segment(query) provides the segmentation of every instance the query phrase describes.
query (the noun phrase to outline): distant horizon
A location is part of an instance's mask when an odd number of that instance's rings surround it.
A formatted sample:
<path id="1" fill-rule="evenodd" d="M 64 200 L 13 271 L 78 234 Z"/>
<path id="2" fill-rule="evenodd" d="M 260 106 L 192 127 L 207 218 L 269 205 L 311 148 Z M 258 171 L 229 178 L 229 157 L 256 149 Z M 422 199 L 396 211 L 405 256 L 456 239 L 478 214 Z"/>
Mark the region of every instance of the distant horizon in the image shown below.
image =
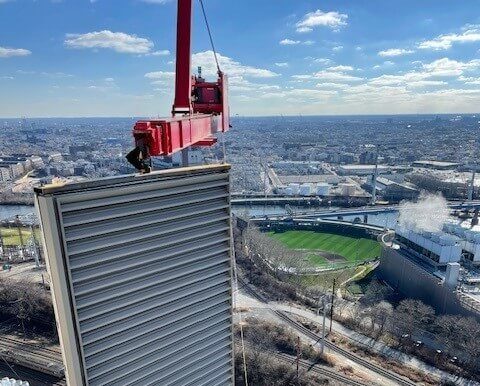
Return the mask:
<path id="1" fill-rule="evenodd" d="M 303 114 L 293 115 L 289 114 L 267 115 L 231 115 L 232 119 L 239 118 L 295 118 L 334 117 L 388 117 L 429 116 L 470 116 L 474 117 L 478 114 L 480 118 L 480 111 L 471 113 L 470 112 L 440 113 L 395 113 L 391 114 L 387 113 L 375 114 Z M 131 120 L 138 119 L 151 118 L 160 119 L 170 117 L 168 116 L 146 116 L 139 115 L 137 116 L 43 116 L 29 117 L 25 116 L 17 117 L 0 117 L 0 120 L 20 120 L 27 119 L 25 120 L 46 119 L 133 119 Z"/>

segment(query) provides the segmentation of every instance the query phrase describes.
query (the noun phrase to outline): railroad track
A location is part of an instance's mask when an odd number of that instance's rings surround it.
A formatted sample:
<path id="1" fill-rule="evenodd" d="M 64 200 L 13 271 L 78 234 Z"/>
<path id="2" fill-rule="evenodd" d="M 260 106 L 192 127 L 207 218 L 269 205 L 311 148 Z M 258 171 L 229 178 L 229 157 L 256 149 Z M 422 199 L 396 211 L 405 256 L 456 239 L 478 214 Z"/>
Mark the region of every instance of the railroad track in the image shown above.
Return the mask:
<path id="1" fill-rule="evenodd" d="M 299 365 L 310 373 L 339 381 L 343 384 L 355 386 L 369 386 L 368 384 L 358 381 L 343 375 L 333 370 L 330 370 L 317 366 L 310 362 L 304 360 L 300 360 Z M 277 353 L 270 353 L 270 355 L 276 358 L 281 361 L 291 363 L 289 364 L 295 363 L 295 358 L 287 354 Z"/>
<path id="2" fill-rule="evenodd" d="M 63 378 L 54 377 L 44 373 L 21 366 L 13 364 L 7 364 L 0 360 L 0 370 L 1 378 L 5 376 L 10 378 L 19 379 L 24 381 L 28 381 L 30 385 L 41 386 L 67 386 L 66 380 Z"/>
<path id="3" fill-rule="evenodd" d="M 14 363 L 21 366 L 56 377 L 62 377 L 64 374 L 64 368 L 60 351 L 25 342 L 12 338 L 4 337 L 0 337 L 0 354 L 3 360 Z"/>
<path id="4" fill-rule="evenodd" d="M 331 350 L 385 378 L 395 382 L 402 386 L 415 386 L 415 383 L 395 373 L 370 362 L 351 352 L 342 348 L 327 340 L 325 340 L 325 346 Z M 292 318 L 285 312 L 270 308 L 270 310 L 280 318 L 288 325 L 304 335 L 316 341 L 320 341 L 322 338 Z M 244 287 L 246 291 L 252 295 L 256 299 L 265 303 L 269 302 L 264 297 L 253 290 L 242 279 L 238 278 L 239 283 Z"/>

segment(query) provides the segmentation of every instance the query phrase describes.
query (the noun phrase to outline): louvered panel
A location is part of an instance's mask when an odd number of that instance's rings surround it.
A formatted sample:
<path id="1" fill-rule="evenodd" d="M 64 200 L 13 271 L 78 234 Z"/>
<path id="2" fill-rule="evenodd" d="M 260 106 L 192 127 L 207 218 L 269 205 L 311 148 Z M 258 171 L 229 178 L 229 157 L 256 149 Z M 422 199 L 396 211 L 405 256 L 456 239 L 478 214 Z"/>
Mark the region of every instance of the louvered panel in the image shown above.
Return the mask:
<path id="1" fill-rule="evenodd" d="M 98 361 L 98 365 L 92 365 L 87 361 L 92 377 L 104 376 L 108 373 L 112 378 L 114 372 L 116 377 L 121 375 L 123 371 L 131 370 L 129 371 L 137 370 L 141 367 L 151 367 L 151 364 L 161 359 L 163 361 L 173 355 L 176 355 L 187 343 L 191 343 L 190 346 L 197 344 L 200 339 L 201 334 L 205 333 L 210 334 L 214 338 L 217 336 L 219 331 L 225 328 L 225 313 L 222 317 L 218 317 L 203 321 L 197 325 L 189 326 L 188 332 L 186 329 L 152 340 L 145 344 L 134 349 L 126 349 L 122 352 L 109 357 L 103 361 Z M 192 347 L 189 351 L 193 351 Z"/>
<path id="2" fill-rule="evenodd" d="M 209 307 L 202 306 L 200 310 L 195 314 L 191 314 L 191 310 L 185 309 L 160 317 L 152 319 L 149 323 L 145 323 L 139 328 L 130 329 L 113 335 L 101 340 L 95 340 L 91 345 L 87 344 L 89 353 L 86 358 L 90 365 L 94 366 L 102 362 L 104 358 L 105 351 L 112 347 L 121 345 L 121 351 L 116 352 L 120 355 L 125 350 L 134 349 L 141 346 L 157 336 L 164 336 L 200 322 L 207 319 L 225 312 L 225 304 L 221 303 Z"/>
<path id="3" fill-rule="evenodd" d="M 165 171 L 139 176 L 126 176 L 58 187 L 47 187 L 36 190 L 36 199 L 45 238 L 45 248 L 51 272 L 55 306 L 69 385 L 124 385 L 128 384 L 157 385 L 233 385 L 230 235 L 229 168 L 223 165 Z"/>

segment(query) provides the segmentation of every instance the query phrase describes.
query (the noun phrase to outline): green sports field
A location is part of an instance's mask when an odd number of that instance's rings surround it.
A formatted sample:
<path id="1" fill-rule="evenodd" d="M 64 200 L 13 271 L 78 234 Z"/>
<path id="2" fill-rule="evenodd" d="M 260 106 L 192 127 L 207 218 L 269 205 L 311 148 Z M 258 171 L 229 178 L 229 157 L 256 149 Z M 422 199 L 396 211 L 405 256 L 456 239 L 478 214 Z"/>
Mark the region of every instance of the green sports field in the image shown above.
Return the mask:
<path id="1" fill-rule="evenodd" d="M 301 230 L 292 230 L 284 232 L 269 232 L 269 235 L 280 241 L 289 248 L 295 250 L 301 250 L 307 252 L 307 258 L 315 264 L 325 264 L 328 260 L 322 254 L 323 251 L 328 254 L 339 255 L 343 257 L 347 262 L 357 262 L 372 259 L 380 255 L 381 247 L 377 241 L 371 239 L 350 237 L 336 234 Z"/>
<path id="2" fill-rule="evenodd" d="M 19 246 L 21 243 L 21 241 L 19 233 L 18 228 L 10 228 L 0 227 L 0 235 L 2 239 L 3 244 L 7 246 Z M 31 230 L 28 228 L 21 228 L 21 231 L 24 243 L 27 243 L 31 235 Z M 36 235 L 37 240 L 40 239 L 37 234 Z"/>

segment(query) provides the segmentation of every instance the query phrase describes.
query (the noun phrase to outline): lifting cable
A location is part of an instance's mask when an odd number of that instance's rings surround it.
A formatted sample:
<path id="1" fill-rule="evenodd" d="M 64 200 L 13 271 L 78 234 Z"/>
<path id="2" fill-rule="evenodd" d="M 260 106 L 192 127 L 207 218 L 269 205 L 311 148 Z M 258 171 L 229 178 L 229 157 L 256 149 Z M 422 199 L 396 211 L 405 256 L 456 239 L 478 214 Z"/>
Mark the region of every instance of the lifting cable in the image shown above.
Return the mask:
<path id="1" fill-rule="evenodd" d="M 231 254 L 233 262 L 234 286 L 234 290 L 233 294 L 234 300 L 234 308 L 238 313 L 239 317 L 239 321 L 242 355 L 244 375 L 244 380 L 245 386 L 248 386 L 248 375 L 246 357 L 244 335 L 243 324 L 243 320 L 241 307 L 238 307 L 239 286 L 238 283 L 238 274 L 235 247 L 233 229 L 233 223 L 231 215 L 230 217 L 230 228 L 231 250 Z"/>
<path id="2" fill-rule="evenodd" d="M 217 55 L 215 47 L 208 20 L 203 2 L 203 0 L 199 0 L 206 25 L 210 41 L 214 55 L 218 72 L 220 73 L 221 72 Z"/>
<path id="3" fill-rule="evenodd" d="M 241 310 L 237 303 L 239 292 L 238 279 L 238 275 L 233 230 L 233 222 L 230 216 L 230 229 L 231 251 L 231 255 L 233 262 L 234 284 L 234 307 L 237 311 L 239 315 L 239 322 L 243 361 L 244 378 L 245 386 L 248 386 L 248 373 L 247 368 L 245 347 L 243 325 L 243 319 Z M 218 73 L 222 72 L 221 71 L 216 50 L 204 5 L 203 0 L 199 0 L 204 18 L 216 64 Z M 223 163 L 226 163 L 225 134 L 222 137 L 223 159 Z"/>

